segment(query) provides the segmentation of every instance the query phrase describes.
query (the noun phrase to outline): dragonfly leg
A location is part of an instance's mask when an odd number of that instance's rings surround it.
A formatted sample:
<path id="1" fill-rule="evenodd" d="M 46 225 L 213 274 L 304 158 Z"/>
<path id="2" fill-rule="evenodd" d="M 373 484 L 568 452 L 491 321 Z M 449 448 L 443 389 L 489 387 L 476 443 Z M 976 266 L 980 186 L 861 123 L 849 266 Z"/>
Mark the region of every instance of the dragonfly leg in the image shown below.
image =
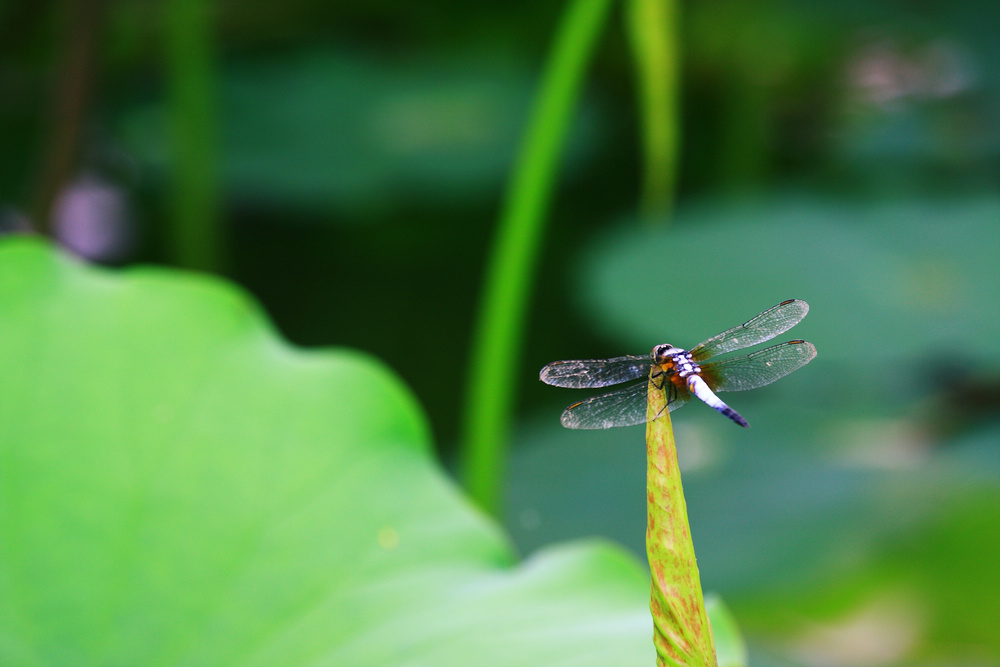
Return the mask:
<path id="1" fill-rule="evenodd" d="M 667 385 L 666 399 L 664 405 L 653 418 L 652 421 L 662 416 L 665 412 L 669 411 L 669 405 L 676 399 L 676 387 L 672 382 Z M 665 372 L 661 370 L 656 370 L 651 375 L 651 380 L 658 390 L 663 390 L 664 385 L 667 381 Z M 658 385 L 656 379 L 662 377 Z"/>

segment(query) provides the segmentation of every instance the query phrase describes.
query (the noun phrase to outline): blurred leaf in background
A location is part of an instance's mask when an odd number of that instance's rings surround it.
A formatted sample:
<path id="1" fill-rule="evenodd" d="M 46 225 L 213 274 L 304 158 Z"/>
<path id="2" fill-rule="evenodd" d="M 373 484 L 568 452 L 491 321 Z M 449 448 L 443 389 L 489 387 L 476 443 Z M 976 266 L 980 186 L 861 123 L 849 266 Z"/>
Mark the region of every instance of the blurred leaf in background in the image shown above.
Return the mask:
<path id="1" fill-rule="evenodd" d="M 1000 350 L 992 343 L 1000 324 L 1000 312 L 986 305 L 1000 302 L 1000 281 L 993 279 L 1000 254 L 1000 199 L 986 195 L 974 199 L 889 201 L 867 204 L 800 194 L 769 200 L 691 203 L 678 213 L 675 230 L 653 234 L 628 221 L 596 239 L 577 265 L 578 305 L 600 331 L 630 348 L 644 349 L 660 338 L 688 347 L 727 325 L 728 319 L 747 319 L 778 299 L 803 297 L 813 306 L 804 325 L 817 332 L 818 345 L 828 338 L 823 354 L 869 381 L 876 375 L 891 383 L 905 361 L 919 362 L 939 344 L 976 360 L 1000 361 Z M 649 277 L 659 289 L 642 288 Z M 687 315 L 701 312 L 711 315 L 711 320 Z"/>
<path id="2" fill-rule="evenodd" d="M 321 213 L 327 223 L 353 224 L 395 213 L 414 202 L 432 202 L 438 207 L 491 195 L 508 172 L 533 88 L 532 72 L 514 53 L 507 57 L 471 52 L 449 60 L 429 57 L 398 60 L 342 50 L 315 48 L 236 61 L 224 69 L 220 96 L 225 120 L 222 170 L 230 198 L 244 206 Z M 169 148 L 163 130 L 161 103 L 126 109 L 121 120 L 125 142 L 149 169 L 163 170 Z M 597 112 L 592 103 L 579 115 L 567 165 L 580 162 L 599 140 Z"/>

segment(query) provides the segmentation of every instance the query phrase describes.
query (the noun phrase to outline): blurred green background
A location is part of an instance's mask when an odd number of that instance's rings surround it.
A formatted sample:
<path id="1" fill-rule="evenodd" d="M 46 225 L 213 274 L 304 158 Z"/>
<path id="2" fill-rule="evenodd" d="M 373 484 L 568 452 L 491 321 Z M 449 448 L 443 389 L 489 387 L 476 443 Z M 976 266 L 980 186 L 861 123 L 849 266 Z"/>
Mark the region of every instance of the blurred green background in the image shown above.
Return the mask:
<path id="1" fill-rule="evenodd" d="M 724 398 L 754 425 L 744 432 L 704 406 L 694 404 L 674 416 L 703 587 L 724 597 L 747 636 L 752 665 L 1000 665 L 1000 448 L 1000 6 L 986 0 L 951 3 L 704 0 L 677 6 L 680 146 L 672 211 L 641 215 L 644 177 L 636 66 L 617 5 L 601 31 L 561 162 L 523 333 L 502 518 L 525 556 L 550 543 L 583 536 L 607 535 L 642 555 L 645 524 L 643 430 L 580 433 L 561 430 L 558 413 L 580 395 L 539 385 L 536 370 L 551 360 L 642 354 L 661 341 L 688 347 L 787 298 L 806 299 L 813 311 L 790 335 L 813 341 L 820 354 L 808 367 L 768 389 Z M 0 230 L 40 229 L 80 256 L 112 266 L 153 263 L 197 268 L 235 280 L 257 298 L 286 339 L 301 346 L 351 346 L 381 358 L 410 385 L 429 417 L 438 454 L 450 469 L 457 464 L 474 323 L 503 197 L 563 6 L 556 3 L 263 1 L 7 0 L 0 10 Z"/>

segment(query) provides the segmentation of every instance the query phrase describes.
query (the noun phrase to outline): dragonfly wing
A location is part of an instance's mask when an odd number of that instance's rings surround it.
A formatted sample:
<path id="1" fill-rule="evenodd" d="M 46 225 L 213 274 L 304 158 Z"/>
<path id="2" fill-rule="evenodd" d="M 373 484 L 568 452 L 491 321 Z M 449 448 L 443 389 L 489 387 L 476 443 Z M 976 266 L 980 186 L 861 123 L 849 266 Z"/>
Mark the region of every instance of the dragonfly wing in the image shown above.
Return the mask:
<path id="1" fill-rule="evenodd" d="M 744 356 L 713 362 L 703 365 L 701 375 L 715 392 L 738 391 L 750 390 L 767 385 L 800 368 L 813 359 L 817 353 L 813 344 L 800 340 L 793 340 L 764 349 Z"/>
<path id="2" fill-rule="evenodd" d="M 742 324 L 706 340 L 690 350 L 695 361 L 702 361 L 717 355 L 745 348 L 771 339 L 787 331 L 803 319 L 809 310 L 808 304 L 801 300 L 794 299 L 785 301 Z"/>
<path id="3" fill-rule="evenodd" d="M 647 394 L 648 380 L 644 380 L 602 395 L 589 398 L 568 407 L 562 414 L 561 422 L 564 427 L 575 429 L 601 429 L 641 424 L 647 422 Z M 667 383 L 669 394 L 667 398 L 670 411 L 674 410 L 687 402 L 690 397 L 689 392 Z"/>
<path id="4" fill-rule="evenodd" d="M 651 363 L 650 356 L 625 356 L 604 360 L 556 361 L 545 366 L 540 372 L 540 380 L 551 385 L 569 388 L 591 388 L 608 386 L 648 376 Z"/>

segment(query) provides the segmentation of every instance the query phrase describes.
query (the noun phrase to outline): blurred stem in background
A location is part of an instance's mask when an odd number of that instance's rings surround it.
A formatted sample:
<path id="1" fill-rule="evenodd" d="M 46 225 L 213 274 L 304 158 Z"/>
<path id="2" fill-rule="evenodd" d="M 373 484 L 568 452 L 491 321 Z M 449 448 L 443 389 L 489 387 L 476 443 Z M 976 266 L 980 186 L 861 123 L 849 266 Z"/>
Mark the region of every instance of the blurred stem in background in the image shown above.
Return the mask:
<path id="1" fill-rule="evenodd" d="M 218 115 L 213 91 L 218 90 L 212 38 L 212 3 L 207 0 L 167 0 L 164 6 L 164 38 L 168 86 L 170 135 L 172 150 L 172 197 L 168 232 L 171 258 L 178 266 L 219 272 L 223 264 L 222 250 L 223 246 L 220 203 Z"/>
<path id="2" fill-rule="evenodd" d="M 730 192 L 742 193 L 756 191 L 761 187 L 769 170 L 768 146 L 772 140 L 769 129 L 773 101 L 767 87 L 754 80 L 750 65 L 745 62 L 729 77 L 727 89 L 728 104 L 724 108 L 719 124 L 721 137 L 719 144 L 718 171 L 722 187 Z"/>
<path id="3" fill-rule="evenodd" d="M 632 0 L 626 4 L 626 27 L 635 60 L 644 160 L 641 208 L 645 219 L 666 222 L 674 204 L 680 133 L 679 112 L 679 53 L 677 29 L 679 9 L 677 0 Z"/>
<path id="4" fill-rule="evenodd" d="M 529 290 L 533 282 L 544 222 L 555 187 L 558 161 L 561 156 L 583 82 L 585 70 L 605 23 L 611 0 L 571 0 L 564 10 L 507 191 L 489 264 L 468 367 L 467 392 L 460 448 L 463 481 L 471 496 L 487 511 L 496 514 L 499 510 L 506 454 L 505 447 L 513 404 Z"/>
<path id="5" fill-rule="evenodd" d="M 42 134 L 47 138 L 42 153 L 42 161 L 36 183 L 32 214 L 34 225 L 42 234 L 50 234 L 53 205 L 60 192 L 77 174 L 84 140 L 83 136 L 87 113 L 91 105 L 98 64 L 98 50 L 100 31 L 105 19 L 106 0 L 66 0 L 63 25 L 59 27 L 63 38 L 57 49 L 61 51 L 48 114 L 48 127 Z"/>

